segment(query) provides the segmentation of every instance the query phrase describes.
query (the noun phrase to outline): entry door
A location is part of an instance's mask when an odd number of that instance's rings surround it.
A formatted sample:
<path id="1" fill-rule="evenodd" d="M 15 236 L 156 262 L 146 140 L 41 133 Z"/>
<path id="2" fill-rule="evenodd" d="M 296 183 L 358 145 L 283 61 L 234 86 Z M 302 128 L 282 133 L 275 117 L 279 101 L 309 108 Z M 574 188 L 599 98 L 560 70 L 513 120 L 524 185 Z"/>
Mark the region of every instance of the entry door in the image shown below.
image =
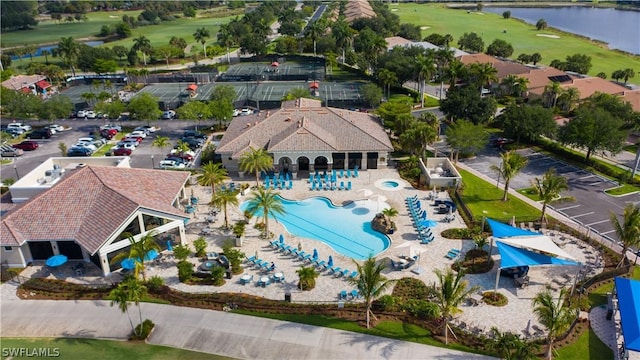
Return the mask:
<path id="1" fill-rule="evenodd" d="M 29 242 L 29 247 L 33 260 L 45 260 L 49 258 L 54 255 L 51 243 L 47 241 L 48 242 Z"/>

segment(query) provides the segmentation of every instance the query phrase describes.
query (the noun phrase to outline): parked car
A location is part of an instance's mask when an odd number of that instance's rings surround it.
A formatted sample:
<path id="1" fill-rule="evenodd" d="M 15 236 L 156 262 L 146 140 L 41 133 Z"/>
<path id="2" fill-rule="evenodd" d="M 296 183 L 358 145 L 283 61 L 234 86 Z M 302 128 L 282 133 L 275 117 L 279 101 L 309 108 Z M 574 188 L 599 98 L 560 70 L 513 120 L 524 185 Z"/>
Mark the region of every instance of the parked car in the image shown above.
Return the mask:
<path id="1" fill-rule="evenodd" d="M 170 120 L 174 119 L 176 114 L 175 111 L 171 110 L 167 110 L 169 111 L 164 111 L 161 118 L 164 120 Z"/>
<path id="2" fill-rule="evenodd" d="M 64 131 L 64 127 L 60 125 L 54 124 L 49 125 L 45 126 L 46 129 L 50 129 L 51 130 L 53 134 Z"/>
<path id="3" fill-rule="evenodd" d="M 100 130 L 100 136 L 107 140 L 110 140 L 114 138 L 118 132 L 114 129 L 108 130 L 110 129 L 104 129 Z"/>
<path id="4" fill-rule="evenodd" d="M 119 147 L 123 147 L 128 149 L 135 150 L 137 146 L 137 142 L 133 141 L 123 141 L 125 140 L 118 142 L 116 146 L 112 150 L 117 148 Z"/>
<path id="5" fill-rule="evenodd" d="M 150 133 L 149 129 L 143 126 L 139 126 L 134 129 L 134 132 L 139 131 L 144 132 L 146 136 L 150 135 Z"/>
<path id="6" fill-rule="evenodd" d="M 122 127 L 120 125 L 114 124 L 107 124 L 105 125 L 100 126 L 100 127 L 101 130 L 105 129 L 109 129 L 109 130 L 113 129 L 117 131 L 115 132 L 120 132 L 122 131 Z"/>
<path id="7" fill-rule="evenodd" d="M 28 134 L 27 133 L 27 138 L 32 139 L 50 139 L 52 135 L 52 131 L 50 129 L 46 129 L 42 128 L 44 129 L 39 129 L 35 130 Z"/>
<path id="8" fill-rule="evenodd" d="M 199 141 L 201 139 L 191 138 L 182 138 L 181 141 L 187 145 L 192 151 L 196 151 L 198 149 L 202 146 L 203 142 Z"/>
<path id="9" fill-rule="evenodd" d="M 195 152 L 190 150 L 185 151 L 180 149 L 179 150 L 179 145 L 175 145 L 173 149 L 170 151 L 170 155 L 180 154 L 180 153 L 188 155 L 190 155 L 192 158 L 195 157 Z"/>
<path id="10" fill-rule="evenodd" d="M 32 129 L 33 128 L 29 125 L 24 123 L 17 122 L 14 122 L 7 124 L 7 129 L 20 129 L 24 131 L 25 132 L 31 131 Z"/>
<path id="11" fill-rule="evenodd" d="M 86 113 L 87 115 L 88 110 L 79 110 L 78 112 L 77 110 L 76 117 L 79 118 L 85 118 L 87 117 Z"/>
<path id="12" fill-rule="evenodd" d="M 70 157 L 84 157 L 91 156 L 92 152 L 89 149 L 81 147 L 71 147 L 67 152 L 67 156 Z"/>
<path id="13" fill-rule="evenodd" d="M 16 137 L 24 133 L 25 131 L 21 129 L 4 129 L 3 131 L 8 134 L 12 136 L 12 137 Z"/>
<path id="14" fill-rule="evenodd" d="M 183 163 L 178 163 L 177 161 L 173 160 L 164 160 L 160 161 L 159 166 L 162 169 L 183 169 L 187 166 Z"/>
<path id="15" fill-rule="evenodd" d="M 138 144 L 142 142 L 143 138 L 139 136 L 136 136 L 128 135 L 123 138 L 125 140 L 135 140 Z"/>
<path id="16" fill-rule="evenodd" d="M 96 151 L 97 149 L 97 147 L 93 144 L 89 142 L 79 142 L 75 144 L 71 147 L 80 147 L 89 149 L 92 153 Z"/>
<path id="17" fill-rule="evenodd" d="M 132 149 L 124 147 L 118 147 L 111 151 L 112 155 L 117 156 L 128 156 L 132 154 Z"/>
<path id="18" fill-rule="evenodd" d="M 147 135 L 146 131 L 142 130 L 137 130 L 132 132 L 127 136 L 132 137 L 140 137 L 144 139 Z"/>
<path id="19" fill-rule="evenodd" d="M 1 152 L 1 156 L 4 157 L 17 157 L 23 155 L 23 150 L 18 148 L 15 148 L 7 146 L 3 146 Z"/>
<path id="20" fill-rule="evenodd" d="M 252 109 L 248 108 L 243 108 L 241 111 L 240 115 L 244 116 L 248 115 L 252 115 L 254 113 Z"/>
<path id="21" fill-rule="evenodd" d="M 184 132 L 183 137 L 194 137 L 196 138 L 205 140 L 208 139 L 208 135 L 205 134 L 200 132 L 191 130 L 188 130 Z"/>
<path id="22" fill-rule="evenodd" d="M 233 117 L 235 117 L 240 116 L 241 112 L 241 110 L 239 109 L 234 109 L 233 112 Z"/>
<path id="23" fill-rule="evenodd" d="M 192 162 L 194 160 L 194 156 L 192 154 L 184 152 L 179 152 L 175 151 L 177 152 L 172 152 L 168 154 L 167 153 L 167 158 L 169 158 L 176 157 L 184 160 L 188 162 Z"/>
<path id="24" fill-rule="evenodd" d="M 145 125 L 141 127 L 144 128 L 149 132 L 147 133 L 154 133 L 159 130 L 161 129 L 158 127 L 147 125 Z"/>
<path id="25" fill-rule="evenodd" d="M 168 156 L 163 160 L 172 160 L 179 164 L 184 164 L 186 168 L 186 166 L 190 163 L 188 161 L 180 157 L 176 156 Z"/>
<path id="26" fill-rule="evenodd" d="M 105 144 L 106 144 L 106 140 L 102 138 L 97 138 L 93 136 L 89 137 L 83 137 L 78 139 L 78 142 L 87 143 L 93 144 L 97 149 Z"/>
<path id="27" fill-rule="evenodd" d="M 13 146 L 14 148 L 21 149 L 25 151 L 31 151 L 36 150 L 39 146 L 39 144 L 37 142 L 33 141 L 24 141 L 16 145 L 15 143 Z"/>

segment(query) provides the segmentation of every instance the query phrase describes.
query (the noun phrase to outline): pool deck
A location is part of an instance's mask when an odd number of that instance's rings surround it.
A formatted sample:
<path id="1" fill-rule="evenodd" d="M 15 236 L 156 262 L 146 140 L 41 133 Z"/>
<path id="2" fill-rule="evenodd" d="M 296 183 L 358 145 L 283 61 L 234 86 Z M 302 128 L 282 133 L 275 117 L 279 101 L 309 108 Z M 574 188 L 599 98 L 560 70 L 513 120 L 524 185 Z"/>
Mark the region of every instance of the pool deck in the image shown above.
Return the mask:
<path id="1" fill-rule="evenodd" d="M 443 222 L 444 215 L 434 214 L 431 201 L 425 200 L 430 192 L 417 190 L 401 179 L 395 169 L 360 171 L 358 178 L 350 178 L 354 187 L 349 191 L 309 191 L 308 179 L 294 180 L 293 189 L 280 191 L 282 196 L 289 199 L 302 199 L 312 196 L 325 196 L 338 205 L 352 201 L 370 199 L 376 195 L 385 196 L 388 204 L 400 212 L 394 219 L 398 229 L 394 234 L 390 235 L 391 247 L 377 255 L 377 259 L 398 259 L 399 255 L 421 252 L 420 260 L 409 269 L 400 271 L 386 269 L 383 274 L 392 280 L 411 276 L 430 284 L 437 282 L 433 269 L 446 269 L 454 262 L 444 256 L 454 247 L 464 252 L 474 247 L 473 240 L 453 240 L 443 238 L 440 234 L 444 229 L 466 227 L 457 215 L 453 222 Z M 161 263 L 147 266 L 147 277 L 158 275 L 164 278 L 167 285 L 182 291 L 197 293 L 218 292 L 245 293 L 283 301 L 286 293 L 290 293 L 293 302 L 319 302 L 338 303 L 338 295 L 343 289 L 350 293 L 354 287 L 342 278 L 337 278 L 326 271 L 321 272 L 315 288 L 310 291 L 300 291 L 297 287 L 297 271 L 304 263 L 271 248 L 267 240 L 260 239 L 258 230 L 253 227 L 257 219 L 252 219 L 246 230 L 245 240 L 241 248 L 247 257 L 256 255 L 267 262 L 275 262 L 278 272 L 284 273 L 285 281 L 281 283 L 273 283 L 263 288 L 256 285 L 256 281 L 265 274 L 246 264 L 244 274 L 253 275 L 253 281 L 245 285 L 240 284 L 240 276 L 235 276 L 221 287 L 186 285 L 178 281 L 175 260 L 168 259 Z M 508 304 L 503 307 L 495 307 L 484 304 L 475 305 L 470 302 L 461 306 L 462 313 L 455 318 L 454 323 L 464 323 L 468 329 L 487 332 L 494 326 L 501 330 L 533 336 L 544 336 L 544 333 L 534 330 L 540 326 L 532 312 L 531 299 L 538 293 L 548 288 L 557 293 L 561 287 L 572 287 L 578 269 L 573 266 L 563 266 L 549 267 L 542 266 L 530 268 L 530 284 L 523 289 L 516 289 L 512 279 L 502 277 L 497 290 L 508 298 Z M 207 216 L 211 209 L 206 205 L 199 205 L 186 227 L 187 240 L 190 244 L 201 235 L 203 228 L 209 225 L 213 231 L 204 237 L 208 242 L 208 251 L 220 251 L 222 244 L 234 235 L 222 229 L 224 216 L 220 213 L 213 224 L 207 224 Z M 357 270 L 354 261 L 339 254 L 320 241 L 297 237 L 287 233 L 277 221 L 270 221 L 270 230 L 277 236 L 284 234 L 286 243 L 296 247 L 300 244 L 303 250 L 309 253 L 317 249 L 321 259 L 326 260 L 329 255 L 333 256 L 335 265 L 344 269 Z M 419 243 L 404 198 L 415 195 L 422 199 L 423 208 L 427 209 L 429 218 L 439 222 L 432 230 L 435 240 L 425 246 Z M 584 264 L 591 259 L 601 259 L 596 250 L 580 241 L 565 235 L 563 249 Z M 465 279 L 473 286 L 478 285 L 482 291 L 493 290 L 495 284 L 497 265 L 489 273 L 477 275 L 466 275 Z M 200 199 L 200 204 L 206 204 L 211 197 L 211 188 L 192 185 L 193 193 Z M 238 208 L 229 208 L 230 225 L 243 218 Z M 386 180 L 399 181 L 402 185 L 394 189 L 384 189 L 379 185 Z M 494 246 L 492 250 L 493 258 L 499 264 L 498 250 Z M 439 192 L 438 199 L 448 199 L 447 192 Z M 202 261 L 191 256 L 190 260 L 198 267 Z M 597 264 L 592 272 L 601 272 L 602 266 Z M 83 281 L 70 276 L 69 281 Z M 236 186 L 243 181 L 235 178 Z M 34 271 L 35 266 L 24 271 Z M 241 202 L 249 196 L 243 196 Z"/>

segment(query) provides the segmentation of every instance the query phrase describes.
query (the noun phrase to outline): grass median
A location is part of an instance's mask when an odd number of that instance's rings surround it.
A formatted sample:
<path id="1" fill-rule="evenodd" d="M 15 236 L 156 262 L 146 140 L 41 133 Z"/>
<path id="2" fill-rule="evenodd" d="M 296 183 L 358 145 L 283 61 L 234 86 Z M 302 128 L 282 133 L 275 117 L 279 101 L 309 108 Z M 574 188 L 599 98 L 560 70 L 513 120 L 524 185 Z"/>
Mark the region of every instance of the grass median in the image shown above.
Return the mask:
<path id="1" fill-rule="evenodd" d="M 393 4 L 390 8 L 398 10 L 393 13 L 399 16 L 401 22 L 413 24 L 422 27 L 422 38 L 432 33 L 451 34 L 454 38 L 453 46 L 457 46 L 458 38 L 465 33 L 474 32 L 481 36 L 487 46 L 496 39 L 501 39 L 511 43 L 514 49 L 513 58 L 523 53 L 529 54 L 540 53 L 542 57 L 542 64 L 549 64 L 553 59 L 565 60 L 566 56 L 581 53 L 592 57 L 592 67 L 588 74 L 593 75 L 603 72 L 610 77 L 613 71 L 628 68 L 636 68 L 640 57 L 626 54 L 608 49 L 605 45 L 568 33 L 552 29 L 537 31 L 534 25 L 528 24 L 516 19 L 505 19 L 499 14 L 485 13 L 481 16 L 461 9 L 450 9 L 443 5 L 423 4 L 415 4 Z M 636 72 L 636 76 L 628 80 L 632 83 L 640 83 L 640 72 Z M 551 35 L 559 38 L 540 36 L 542 34 Z"/>

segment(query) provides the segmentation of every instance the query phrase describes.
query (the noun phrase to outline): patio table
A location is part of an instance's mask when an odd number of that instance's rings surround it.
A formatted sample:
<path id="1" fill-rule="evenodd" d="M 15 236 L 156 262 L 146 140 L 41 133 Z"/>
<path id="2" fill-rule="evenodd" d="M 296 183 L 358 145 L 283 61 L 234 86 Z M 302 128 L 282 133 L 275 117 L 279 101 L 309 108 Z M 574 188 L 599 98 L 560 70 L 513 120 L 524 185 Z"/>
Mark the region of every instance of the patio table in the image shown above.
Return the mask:
<path id="1" fill-rule="evenodd" d="M 262 287 L 264 287 L 269 284 L 269 278 L 268 276 L 264 276 L 260 278 L 260 285 L 261 283 Z"/>
<path id="2" fill-rule="evenodd" d="M 244 284 L 245 284 L 251 281 L 251 275 L 247 274 L 243 275 L 242 275 L 240 279 L 243 285 Z"/>
<path id="3" fill-rule="evenodd" d="M 284 274 L 281 272 L 279 272 L 274 274 L 274 279 L 278 282 L 282 281 L 284 278 Z"/>
<path id="4" fill-rule="evenodd" d="M 470 300 L 474 306 L 478 305 L 481 303 L 483 298 L 482 297 L 480 294 L 471 294 L 469 297 Z"/>

